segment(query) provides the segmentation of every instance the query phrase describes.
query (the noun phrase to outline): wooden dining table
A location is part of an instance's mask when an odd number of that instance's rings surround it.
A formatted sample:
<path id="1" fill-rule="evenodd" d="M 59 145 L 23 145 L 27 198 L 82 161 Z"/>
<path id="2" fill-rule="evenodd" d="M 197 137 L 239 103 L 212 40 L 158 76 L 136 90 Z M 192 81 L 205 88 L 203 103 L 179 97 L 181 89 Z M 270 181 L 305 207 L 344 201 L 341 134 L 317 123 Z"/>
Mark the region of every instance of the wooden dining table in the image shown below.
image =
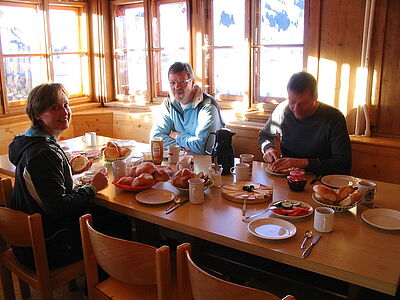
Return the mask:
<path id="1" fill-rule="evenodd" d="M 297 233 L 290 238 L 279 240 L 270 240 L 257 237 L 249 233 L 246 223 L 242 221 L 242 205 L 227 200 L 222 196 L 220 188 L 210 188 L 205 191 L 205 202 L 199 205 L 186 204 L 167 215 L 164 210 L 171 204 L 147 205 L 137 202 L 135 193 L 122 190 L 110 184 L 96 195 L 95 203 L 121 213 L 196 237 L 271 260 L 347 282 L 353 285 L 367 288 L 391 295 L 396 295 L 400 278 L 400 231 L 383 230 L 367 224 L 361 217 L 361 213 L 369 208 L 359 205 L 346 212 L 334 214 L 334 230 L 329 233 L 322 233 L 322 238 L 307 258 L 302 258 L 303 249 L 299 249 L 305 231 L 313 229 L 313 216 L 290 221 L 296 226 Z M 307 203 L 315 208 L 319 206 L 312 198 L 312 185 L 307 184 L 303 192 L 292 192 L 288 187 L 286 178 L 270 175 L 265 170 L 266 164 L 261 162 L 253 162 L 252 182 L 273 186 L 273 201 L 282 200 L 295 200 Z M 377 191 L 374 204 L 378 207 L 400 210 L 400 185 L 376 181 Z M 195 171 L 207 172 L 210 164 L 210 156 L 194 155 Z M 0 155 L 0 172 L 13 176 L 15 168 L 8 160 L 7 155 Z M 84 144 L 80 137 L 61 142 L 70 150 L 84 149 Z M 270 203 L 253 204 L 249 201 L 247 208 L 247 216 L 265 210 Z M 168 182 L 161 182 L 152 187 L 169 190 L 175 193 L 181 193 Z M 136 151 L 148 151 L 148 145 L 136 143 Z M 232 175 L 223 175 L 223 184 L 233 183 Z M 110 138 L 98 137 L 98 148 L 105 144 Z M 267 212 L 260 218 L 275 217 L 271 212 Z M 165 160 L 162 164 L 168 164 Z M 308 176 L 309 182 L 312 176 Z"/>

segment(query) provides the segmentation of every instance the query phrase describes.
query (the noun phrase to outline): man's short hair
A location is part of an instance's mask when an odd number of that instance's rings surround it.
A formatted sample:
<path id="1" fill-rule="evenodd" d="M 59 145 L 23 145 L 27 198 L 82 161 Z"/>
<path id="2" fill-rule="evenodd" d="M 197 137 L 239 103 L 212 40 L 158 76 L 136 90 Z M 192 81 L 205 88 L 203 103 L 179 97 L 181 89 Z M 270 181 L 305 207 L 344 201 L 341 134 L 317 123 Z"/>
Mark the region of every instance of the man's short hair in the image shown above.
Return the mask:
<path id="1" fill-rule="evenodd" d="M 310 73 L 304 72 L 300 72 L 293 74 L 290 79 L 287 86 L 287 89 L 292 91 L 298 94 L 301 94 L 307 90 L 310 92 L 311 97 L 318 97 L 317 83 L 315 78 Z"/>
<path id="2" fill-rule="evenodd" d="M 171 65 L 168 71 L 168 75 L 171 74 L 175 74 L 184 71 L 188 74 L 189 78 L 190 78 L 194 79 L 194 75 L 192 67 L 187 63 L 177 62 L 175 62 L 175 63 Z"/>

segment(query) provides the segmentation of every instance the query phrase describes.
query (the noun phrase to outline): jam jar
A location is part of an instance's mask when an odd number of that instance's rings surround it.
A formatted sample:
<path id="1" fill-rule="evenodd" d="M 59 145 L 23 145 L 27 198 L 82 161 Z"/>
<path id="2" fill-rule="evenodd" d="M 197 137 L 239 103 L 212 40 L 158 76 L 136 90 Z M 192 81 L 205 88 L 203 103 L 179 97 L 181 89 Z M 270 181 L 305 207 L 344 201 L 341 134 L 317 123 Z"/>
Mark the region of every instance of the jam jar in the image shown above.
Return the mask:
<path id="1" fill-rule="evenodd" d="M 307 181 L 305 176 L 305 172 L 303 171 L 291 171 L 289 176 L 287 176 L 288 184 L 291 190 L 294 191 L 303 191 Z"/>

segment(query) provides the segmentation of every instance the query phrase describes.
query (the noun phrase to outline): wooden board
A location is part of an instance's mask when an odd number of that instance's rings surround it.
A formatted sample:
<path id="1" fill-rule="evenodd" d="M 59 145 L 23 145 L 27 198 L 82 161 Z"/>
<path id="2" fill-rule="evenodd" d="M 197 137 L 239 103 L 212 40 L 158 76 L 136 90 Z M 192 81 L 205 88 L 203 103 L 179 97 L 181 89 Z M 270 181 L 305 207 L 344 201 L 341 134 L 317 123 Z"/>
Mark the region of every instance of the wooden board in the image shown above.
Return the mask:
<path id="1" fill-rule="evenodd" d="M 243 181 L 238 182 L 223 186 L 221 189 L 221 193 L 224 198 L 230 201 L 237 203 L 243 203 L 242 195 L 248 195 L 247 204 L 254 204 L 267 202 L 272 200 L 272 192 L 273 190 L 271 186 L 267 186 L 259 183 Z M 246 185 L 248 186 L 253 185 L 255 188 L 253 192 L 248 192 L 241 189 Z M 258 194 L 263 194 L 265 198 L 259 199 L 254 196 Z"/>

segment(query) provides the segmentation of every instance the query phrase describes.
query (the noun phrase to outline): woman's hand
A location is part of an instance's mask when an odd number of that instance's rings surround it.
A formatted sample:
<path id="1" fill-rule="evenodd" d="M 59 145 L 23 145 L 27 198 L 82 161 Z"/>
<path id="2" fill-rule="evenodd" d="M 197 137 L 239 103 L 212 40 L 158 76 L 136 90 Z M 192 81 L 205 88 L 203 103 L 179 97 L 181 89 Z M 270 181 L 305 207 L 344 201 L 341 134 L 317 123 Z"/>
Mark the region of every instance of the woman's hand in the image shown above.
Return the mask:
<path id="1" fill-rule="evenodd" d="M 265 153 L 263 157 L 264 160 L 269 163 L 273 163 L 275 161 L 279 158 L 278 153 L 274 148 L 269 148 L 265 150 Z"/>
<path id="2" fill-rule="evenodd" d="M 91 183 L 96 189 L 98 191 L 99 191 L 107 187 L 108 185 L 108 177 L 102 172 L 98 172 L 93 178 L 93 179 Z"/>

